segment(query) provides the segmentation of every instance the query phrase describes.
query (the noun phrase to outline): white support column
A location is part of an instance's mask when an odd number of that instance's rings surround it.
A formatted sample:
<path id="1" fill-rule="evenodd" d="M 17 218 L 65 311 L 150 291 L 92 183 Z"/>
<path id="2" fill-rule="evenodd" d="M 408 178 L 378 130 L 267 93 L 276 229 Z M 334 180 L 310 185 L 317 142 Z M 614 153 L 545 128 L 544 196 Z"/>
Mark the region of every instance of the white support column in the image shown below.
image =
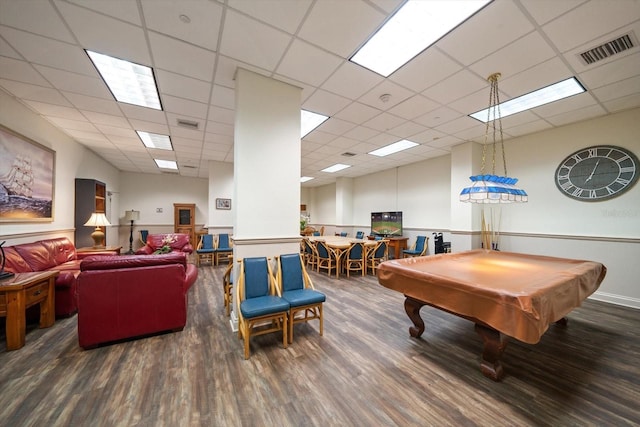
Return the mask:
<path id="1" fill-rule="evenodd" d="M 236 104 L 234 138 L 234 192 L 233 205 L 234 227 L 234 260 L 255 256 L 273 257 L 285 253 L 298 253 L 300 248 L 299 221 L 301 155 L 300 122 L 301 88 L 240 68 L 236 71 Z M 239 277 L 236 264 L 233 277 Z"/>

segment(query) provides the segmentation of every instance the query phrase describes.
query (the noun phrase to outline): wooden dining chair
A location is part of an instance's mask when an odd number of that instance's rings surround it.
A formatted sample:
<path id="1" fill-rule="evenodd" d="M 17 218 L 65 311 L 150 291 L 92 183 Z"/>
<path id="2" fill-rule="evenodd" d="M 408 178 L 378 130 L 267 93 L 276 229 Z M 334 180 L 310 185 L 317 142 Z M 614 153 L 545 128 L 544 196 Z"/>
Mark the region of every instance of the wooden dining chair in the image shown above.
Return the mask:
<path id="1" fill-rule="evenodd" d="M 376 275 L 376 270 L 380 264 L 388 259 L 388 240 L 384 239 L 377 241 L 376 246 L 369 251 L 367 258 L 367 264 L 373 275 Z"/>
<path id="2" fill-rule="evenodd" d="M 361 271 L 363 277 L 366 273 L 366 253 L 364 244 L 361 242 L 352 242 L 348 250 L 344 259 L 344 265 L 347 273 L 347 277 L 350 277 L 350 271 Z"/>
<path id="3" fill-rule="evenodd" d="M 331 271 L 335 268 L 337 274 L 337 257 L 335 251 L 331 248 L 323 241 L 316 241 L 315 245 L 317 257 L 317 263 L 316 267 L 318 272 L 321 270 L 327 270 L 328 275 L 331 276 Z"/>

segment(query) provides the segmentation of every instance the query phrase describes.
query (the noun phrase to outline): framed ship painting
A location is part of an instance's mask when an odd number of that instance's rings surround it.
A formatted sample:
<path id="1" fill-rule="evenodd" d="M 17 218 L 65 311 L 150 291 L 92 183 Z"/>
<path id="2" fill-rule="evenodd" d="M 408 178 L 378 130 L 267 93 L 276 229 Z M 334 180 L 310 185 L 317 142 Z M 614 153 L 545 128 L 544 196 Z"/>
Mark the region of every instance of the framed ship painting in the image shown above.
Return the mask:
<path id="1" fill-rule="evenodd" d="M 55 177 L 55 151 L 41 145 L 5 127 L 0 125 L 0 222 L 53 222 Z"/>

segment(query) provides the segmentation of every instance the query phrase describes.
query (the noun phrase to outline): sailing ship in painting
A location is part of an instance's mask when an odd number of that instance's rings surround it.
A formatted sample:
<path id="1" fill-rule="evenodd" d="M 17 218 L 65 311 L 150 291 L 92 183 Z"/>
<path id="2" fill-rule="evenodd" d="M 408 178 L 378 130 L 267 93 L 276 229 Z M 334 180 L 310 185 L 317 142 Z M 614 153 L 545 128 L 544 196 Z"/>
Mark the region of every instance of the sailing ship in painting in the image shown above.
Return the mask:
<path id="1" fill-rule="evenodd" d="M 15 158 L 10 169 L 7 173 L 0 177 L 0 213 L 5 217 L 10 218 L 13 212 L 20 212 L 34 218 L 45 218 L 51 216 L 51 201 L 32 197 L 34 181 L 34 176 L 30 157 L 18 154 Z"/>

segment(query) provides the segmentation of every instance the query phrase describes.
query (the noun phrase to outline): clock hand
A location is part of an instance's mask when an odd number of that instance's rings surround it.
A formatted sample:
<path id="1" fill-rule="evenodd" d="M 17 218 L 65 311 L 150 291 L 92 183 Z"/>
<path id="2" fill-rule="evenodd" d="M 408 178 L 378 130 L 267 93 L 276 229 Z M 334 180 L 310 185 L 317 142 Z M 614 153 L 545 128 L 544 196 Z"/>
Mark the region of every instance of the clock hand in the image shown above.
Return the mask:
<path id="1" fill-rule="evenodd" d="M 586 178 L 585 183 L 592 179 L 593 176 L 597 168 L 600 161 L 600 159 L 598 159 L 591 173 L 587 179 Z"/>

